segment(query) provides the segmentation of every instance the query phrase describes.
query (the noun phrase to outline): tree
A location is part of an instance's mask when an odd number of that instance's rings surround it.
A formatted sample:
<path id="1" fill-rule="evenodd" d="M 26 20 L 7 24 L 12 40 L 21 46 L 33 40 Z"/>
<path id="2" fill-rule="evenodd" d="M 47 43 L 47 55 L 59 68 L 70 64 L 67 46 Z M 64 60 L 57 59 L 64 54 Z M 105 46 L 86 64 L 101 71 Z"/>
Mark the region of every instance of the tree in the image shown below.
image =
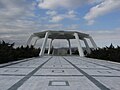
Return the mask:
<path id="1" fill-rule="evenodd" d="M 109 47 L 105 46 L 107 47 L 100 48 L 96 50 L 92 50 L 91 53 L 86 55 L 86 57 L 95 58 L 99 59 L 112 61 L 119 62 L 120 62 L 120 48 L 118 45 L 116 48 L 111 44 Z"/>
<path id="2" fill-rule="evenodd" d="M 19 47 L 15 48 L 14 47 L 15 43 L 10 44 L 5 42 L 6 41 L 2 41 L 1 43 L 0 41 L 0 63 L 4 63 L 17 60 L 27 58 L 35 57 L 39 56 L 40 48 L 36 49 L 32 46 L 29 47 L 29 46 L 24 47 L 24 46 Z"/>

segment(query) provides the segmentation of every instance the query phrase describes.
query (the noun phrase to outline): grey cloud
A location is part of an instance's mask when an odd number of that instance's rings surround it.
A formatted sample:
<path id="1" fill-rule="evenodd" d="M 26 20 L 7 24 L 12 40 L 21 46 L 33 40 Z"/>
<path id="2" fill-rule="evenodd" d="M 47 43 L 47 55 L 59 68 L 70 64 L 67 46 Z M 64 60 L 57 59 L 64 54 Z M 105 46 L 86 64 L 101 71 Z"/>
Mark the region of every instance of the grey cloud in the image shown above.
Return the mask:
<path id="1" fill-rule="evenodd" d="M 77 8 L 85 4 L 90 3 L 90 4 L 95 3 L 101 2 L 101 0 L 62 0 L 62 2 L 59 0 L 51 0 L 53 1 L 49 0 L 43 0 L 43 2 L 40 1 L 42 0 L 40 0 L 39 7 L 43 9 L 58 9 L 60 7 L 65 9 L 76 8 Z"/>
<path id="2" fill-rule="evenodd" d="M 86 31 L 86 33 L 90 33 L 88 34 L 92 35 L 98 46 L 102 47 L 107 45 L 108 46 L 112 43 L 115 45 L 120 45 L 120 29 L 115 30 L 117 29 L 113 30 L 99 30 L 95 31 L 95 30 Z"/>

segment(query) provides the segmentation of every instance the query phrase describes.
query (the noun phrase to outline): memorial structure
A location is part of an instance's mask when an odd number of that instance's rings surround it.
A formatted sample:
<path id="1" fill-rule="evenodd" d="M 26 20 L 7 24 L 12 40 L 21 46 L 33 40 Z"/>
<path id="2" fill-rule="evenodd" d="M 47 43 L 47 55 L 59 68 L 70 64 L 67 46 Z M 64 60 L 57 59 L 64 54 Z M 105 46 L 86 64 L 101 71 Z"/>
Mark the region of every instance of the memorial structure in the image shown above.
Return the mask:
<path id="1" fill-rule="evenodd" d="M 49 44 L 48 53 L 49 56 L 51 49 L 53 40 L 58 39 L 66 39 L 68 41 L 70 56 L 72 54 L 71 49 L 71 44 L 70 40 L 73 39 L 75 39 L 77 44 L 78 50 L 80 56 L 84 56 L 83 48 L 82 48 L 80 40 L 83 40 L 85 44 L 87 53 L 90 53 L 91 51 L 88 43 L 86 39 L 89 39 L 90 40 L 92 44 L 94 49 L 97 49 L 97 46 L 92 37 L 88 34 L 83 33 L 76 31 L 56 31 L 49 30 L 45 31 L 42 31 L 37 33 L 33 33 L 30 37 L 27 42 L 27 45 L 29 45 L 32 39 L 32 38 L 37 37 L 39 38 L 35 40 L 34 45 L 35 45 L 38 39 L 40 39 L 44 38 L 41 49 L 40 54 L 40 56 L 43 56 L 45 51 L 46 45 L 48 39 L 52 39 L 51 40 Z"/>

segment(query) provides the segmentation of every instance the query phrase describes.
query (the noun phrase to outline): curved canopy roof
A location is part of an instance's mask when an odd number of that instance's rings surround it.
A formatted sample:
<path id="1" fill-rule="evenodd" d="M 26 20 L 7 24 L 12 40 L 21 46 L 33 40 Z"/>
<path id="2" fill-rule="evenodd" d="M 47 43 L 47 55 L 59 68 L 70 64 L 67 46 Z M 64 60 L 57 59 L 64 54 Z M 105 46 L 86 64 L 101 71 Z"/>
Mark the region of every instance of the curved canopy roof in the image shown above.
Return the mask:
<path id="1" fill-rule="evenodd" d="M 74 34 L 75 33 L 77 33 L 80 39 L 89 37 L 89 34 L 87 34 L 75 31 L 54 31 L 49 30 L 45 31 L 34 33 L 34 35 L 40 38 L 44 38 L 47 31 L 48 33 L 49 31 L 49 35 L 48 38 L 53 39 L 75 39 Z"/>

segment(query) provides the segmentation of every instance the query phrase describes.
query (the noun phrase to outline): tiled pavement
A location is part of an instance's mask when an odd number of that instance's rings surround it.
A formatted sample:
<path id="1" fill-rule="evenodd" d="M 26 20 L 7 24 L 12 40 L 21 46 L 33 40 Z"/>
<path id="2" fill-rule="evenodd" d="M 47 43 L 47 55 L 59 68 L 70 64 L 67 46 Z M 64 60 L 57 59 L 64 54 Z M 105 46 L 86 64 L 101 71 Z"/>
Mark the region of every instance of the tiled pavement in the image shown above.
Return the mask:
<path id="1" fill-rule="evenodd" d="M 0 67 L 0 90 L 120 90 L 120 64 L 118 63 L 100 60 L 87 58 L 83 57 L 73 56 L 45 56 L 41 58 L 36 58 L 21 60 L 22 61 L 13 62 L 5 64 L 1 64 Z"/>

